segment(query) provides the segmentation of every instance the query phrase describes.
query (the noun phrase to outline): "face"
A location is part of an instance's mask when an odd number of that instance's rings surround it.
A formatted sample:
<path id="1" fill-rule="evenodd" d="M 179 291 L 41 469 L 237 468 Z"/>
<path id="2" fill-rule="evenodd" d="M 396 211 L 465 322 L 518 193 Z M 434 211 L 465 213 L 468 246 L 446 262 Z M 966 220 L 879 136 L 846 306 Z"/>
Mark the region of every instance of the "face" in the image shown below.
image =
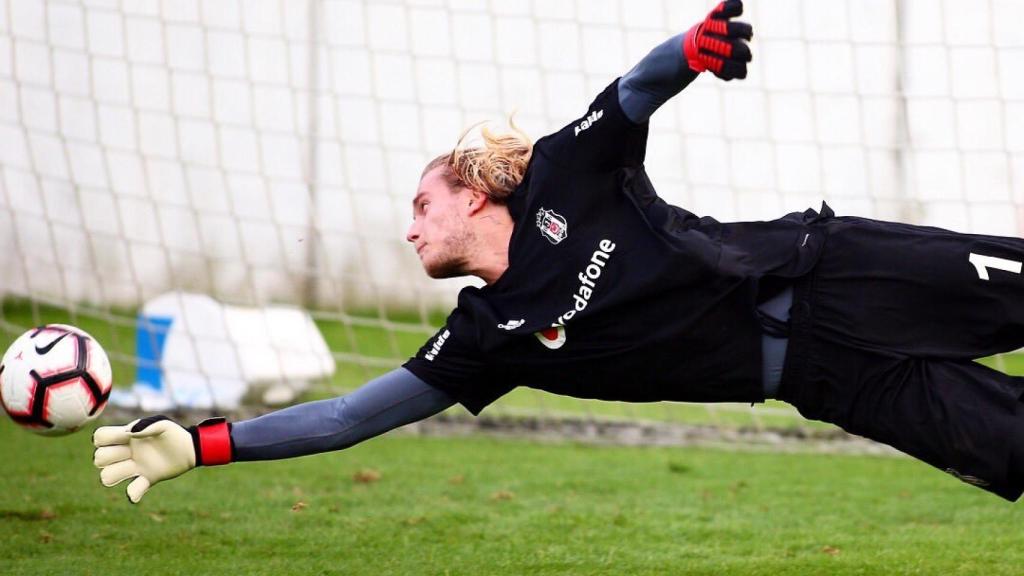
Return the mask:
<path id="1" fill-rule="evenodd" d="M 466 208 L 470 200 L 470 195 L 466 189 L 453 190 L 442 177 L 443 166 L 426 173 L 422 179 L 413 202 L 413 222 L 407 233 L 406 239 L 415 246 L 417 253 L 426 272 L 431 278 L 448 278 L 466 275 L 470 252 L 473 245 L 474 236 L 467 219 Z"/>

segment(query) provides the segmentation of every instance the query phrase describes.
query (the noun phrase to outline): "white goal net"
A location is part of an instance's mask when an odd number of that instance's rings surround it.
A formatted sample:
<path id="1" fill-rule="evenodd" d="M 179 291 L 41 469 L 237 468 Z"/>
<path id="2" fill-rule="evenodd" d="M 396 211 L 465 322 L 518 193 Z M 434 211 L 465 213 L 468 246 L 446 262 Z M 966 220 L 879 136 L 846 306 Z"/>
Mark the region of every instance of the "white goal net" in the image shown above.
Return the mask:
<path id="1" fill-rule="evenodd" d="M 580 115 L 595 94 L 663 40 L 690 27 L 712 7 L 712 0 L 447 0 L 245 0 L 237 3 L 190 0 L 0 0 L 0 344 L 32 325 L 65 320 L 90 329 L 111 353 L 119 386 L 131 386 L 140 365 L 137 316 L 148 301 L 173 291 L 196 293 L 239 308 L 288 303 L 311 313 L 338 367 L 335 376 L 311 389 L 312 395 L 339 393 L 408 358 L 444 318 L 463 282 L 428 280 L 404 237 L 411 218 L 410 203 L 424 163 L 451 147 L 466 126 L 516 113 L 517 122 L 536 139 Z M 828 201 L 837 212 L 947 227 L 955 230 L 1019 236 L 1024 230 L 1024 3 L 1017 0 L 751 0 L 744 18 L 755 26 L 751 72 L 747 81 L 723 83 L 706 74 L 653 116 L 647 170 L 664 199 L 720 221 L 770 219 Z M 598 406 L 522 391 L 498 406 L 541 414 L 569 412 L 655 418 L 765 422 L 787 414 L 779 407 Z"/>

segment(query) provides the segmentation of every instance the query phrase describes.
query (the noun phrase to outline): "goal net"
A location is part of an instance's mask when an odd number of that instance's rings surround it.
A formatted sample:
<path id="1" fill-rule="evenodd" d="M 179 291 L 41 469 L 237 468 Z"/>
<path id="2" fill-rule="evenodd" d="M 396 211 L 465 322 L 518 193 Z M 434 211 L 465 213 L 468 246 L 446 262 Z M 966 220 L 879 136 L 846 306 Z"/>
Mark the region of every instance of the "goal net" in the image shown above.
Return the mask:
<path id="1" fill-rule="evenodd" d="M 597 92 L 658 44 L 704 17 L 712 2 L 667 0 L 511 0 L 248 0 L 241 2 L 114 0 L 0 0 L 0 345 L 36 323 L 71 322 L 91 331 L 111 353 L 118 385 L 128 393 L 139 374 L 166 371 L 147 339 L 156 332 L 141 319 L 148 302 L 190 293 L 242 311 L 289 305 L 311 315 L 336 366 L 332 376 L 315 381 L 298 399 L 340 393 L 402 363 L 436 330 L 466 280 L 429 281 L 404 237 L 411 218 L 410 204 L 424 163 L 453 145 L 466 126 L 516 113 L 516 122 L 537 139 L 579 116 Z M 839 213 L 905 221 L 973 232 L 1020 236 L 1024 220 L 1024 4 L 1016 0 L 778 0 L 747 3 L 745 18 L 756 27 L 750 78 L 726 84 L 706 74 L 653 116 L 647 154 L 647 170 L 666 201 L 723 221 L 769 219 L 827 201 Z M 784 406 L 599 405 L 519 389 L 488 411 L 539 415 L 769 426 L 800 421 Z"/>

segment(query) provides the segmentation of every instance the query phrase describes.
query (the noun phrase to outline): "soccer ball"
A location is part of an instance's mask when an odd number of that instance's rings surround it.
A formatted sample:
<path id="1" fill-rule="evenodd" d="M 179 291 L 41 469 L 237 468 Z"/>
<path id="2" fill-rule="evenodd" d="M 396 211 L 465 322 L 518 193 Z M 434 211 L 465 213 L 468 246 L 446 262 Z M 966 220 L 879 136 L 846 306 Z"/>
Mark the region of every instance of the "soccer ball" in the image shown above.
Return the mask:
<path id="1" fill-rule="evenodd" d="M 0 403 L 11 418 L 24 428 L 43 435 L 57 436 L 72 433 L 100 414 L 108 401 L 112 385 L 112 372 L 108 357 L 98 342 L 87 333 L 73 326 L 52 324 L 32 329 L 15 340 L 0 361 Z"/>

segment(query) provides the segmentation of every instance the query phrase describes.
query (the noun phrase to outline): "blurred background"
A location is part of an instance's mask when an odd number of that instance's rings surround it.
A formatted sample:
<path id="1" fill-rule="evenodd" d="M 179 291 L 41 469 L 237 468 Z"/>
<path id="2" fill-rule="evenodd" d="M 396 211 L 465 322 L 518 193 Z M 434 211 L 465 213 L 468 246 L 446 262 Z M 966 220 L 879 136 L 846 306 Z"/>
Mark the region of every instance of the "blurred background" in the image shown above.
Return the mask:
<path id="1" fill-rule="evenodd" d="M 404 237 L 421 169 L 429 159 L 450 149 L 467 126 L 516 113 L 516 122 L 537 139 L 582 115 L 593 96 L 659 43 L 703 18 L 712 5 L 704 1 L 258 0 L 241 2 L 0 0 L 0 346 L 35 324 L 69 322 L 86 328 L 109 349 L 126 406 L 136 381 L 175 388 L 167 372 L 191 372 L 201 386 L 214 387 L 223 363 L 244 364 L 238 351 L 171 364 L 161 353 L 169 330 L 153 319 L 178 313 L 152 304 L 202 296 L 212 314 L 194 313 L 187 334 L 192 355 L 203 356 L 205 337 L 241 346 L 233 330 L 196 326 L 222 322 L 227 310 L 297 309 L 317 326 L 333 367 L 311 381 L 290 376 L 271 321 L 264 322 L 264 344 L 280 355 L 279 376 L 264 378 L 295 393 L 244 400 L 249 406 L 339 394 L 406 360 L 442 323 L 464 281 L 428 280 Z M 771 219 L 827 201 L 837 213 L 934 225 L 960 231 L 1021 236 L 1024 224 L 1024 3 L 1016 0 L 776 0 L 748 3 L 744 18 L 755 26 L 749 79 L 725 84 L 706 74 L 653 116 L 647 155 L 647 172 L 666 201 L 723 221 Z M 521 388 L 487 412 L 579 422 L 718 426 L 735 431 L 817 430 L 785 406 L 584 403 Z M 1015 355 L 988 360 L 999 368 L 1016 370 Z M 214 398 L 203 409 L 232 408 Z"/>

